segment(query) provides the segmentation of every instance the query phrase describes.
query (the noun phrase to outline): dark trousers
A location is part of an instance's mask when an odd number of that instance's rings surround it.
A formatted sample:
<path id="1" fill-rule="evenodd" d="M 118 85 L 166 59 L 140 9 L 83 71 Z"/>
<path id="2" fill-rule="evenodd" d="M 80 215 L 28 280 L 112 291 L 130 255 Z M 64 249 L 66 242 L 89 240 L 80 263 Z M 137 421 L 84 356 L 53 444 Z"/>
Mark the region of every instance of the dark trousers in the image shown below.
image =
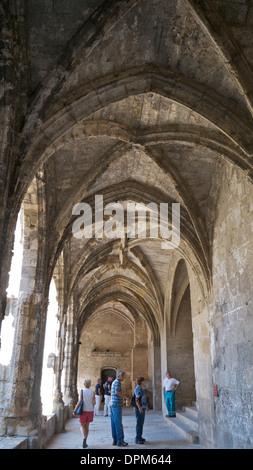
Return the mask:
<path id="1" fill-rule="evenodd" d="M 136 422 L 136 436 L 135 440 L 137 441 L 141 440 L 143 429 L 145 417 L 145 411 L 144 409 L 142 413 L 140 413 L 137 407 L 135 408 Z"/>

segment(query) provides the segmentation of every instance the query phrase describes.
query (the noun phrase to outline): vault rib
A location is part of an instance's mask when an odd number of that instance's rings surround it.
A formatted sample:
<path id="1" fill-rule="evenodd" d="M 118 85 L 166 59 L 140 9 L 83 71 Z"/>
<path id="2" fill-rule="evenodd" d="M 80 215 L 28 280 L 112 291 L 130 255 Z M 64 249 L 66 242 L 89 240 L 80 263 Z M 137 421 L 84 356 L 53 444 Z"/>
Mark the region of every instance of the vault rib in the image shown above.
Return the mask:
<path id="1" fill-rule="evenodd" d="M 219 14 L 210 0 L 202 0 L 201 2 L 194 0 L 187 0 L 191 11 L 195 19 L 212 42 L 216 50 L 221 57 L 227 70 L 229 71 L 239 91 L 243 95 L 248 108 L 253 117 L 253 74 L 250 66 L 243 53 L 238 46 L 232 35 L 231 31 L 228 30 L 224 21 Z"/>

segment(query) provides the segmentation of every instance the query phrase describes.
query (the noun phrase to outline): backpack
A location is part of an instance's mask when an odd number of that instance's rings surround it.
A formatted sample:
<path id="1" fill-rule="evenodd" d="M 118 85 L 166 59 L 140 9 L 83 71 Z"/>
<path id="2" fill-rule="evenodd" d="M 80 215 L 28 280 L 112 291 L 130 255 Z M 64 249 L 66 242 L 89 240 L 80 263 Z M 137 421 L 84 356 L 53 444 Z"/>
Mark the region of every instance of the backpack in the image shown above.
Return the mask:
<path id="1" fill-rule="evenodd" d="M 131 400 L 130 405 L 134 407 L 137 407 L 136 398 L 135 394 L 133 394 L 131 398 Z M 139 400 L 140 402 L 140 398 L 138 398 Z"/>
<path id="2" fill-rule="evenodd" d="M 134 393 L 131 398 L 131 400 L 130 404 L 132 407 L 136 407 L 137 406 L 136 403 L 136 398 Z"/>

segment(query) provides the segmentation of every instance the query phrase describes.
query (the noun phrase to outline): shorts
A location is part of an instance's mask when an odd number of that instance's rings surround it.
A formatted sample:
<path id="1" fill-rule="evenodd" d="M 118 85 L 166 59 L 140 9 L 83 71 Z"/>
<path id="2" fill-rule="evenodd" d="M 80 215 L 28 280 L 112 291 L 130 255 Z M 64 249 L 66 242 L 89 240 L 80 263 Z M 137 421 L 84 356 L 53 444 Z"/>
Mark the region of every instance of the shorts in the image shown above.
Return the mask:
<path id="1" fill-rule="evenodd" d="M 79 417 L 79 421 L 82 425 L 83 424 L 89 423 L 93 421 L 94 412 L 92 411 L 84 411 Z"/>

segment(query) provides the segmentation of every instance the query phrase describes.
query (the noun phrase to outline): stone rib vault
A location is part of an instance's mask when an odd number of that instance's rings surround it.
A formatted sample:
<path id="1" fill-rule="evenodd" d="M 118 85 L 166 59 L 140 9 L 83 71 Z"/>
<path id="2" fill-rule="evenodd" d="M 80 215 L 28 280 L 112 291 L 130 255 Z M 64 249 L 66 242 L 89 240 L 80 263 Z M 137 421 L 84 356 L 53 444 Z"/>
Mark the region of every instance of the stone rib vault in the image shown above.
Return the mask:
<path id="1" fill-rule="evenodd" d="M 252 302 L 253 230 L 253 165 L 253 0 L 68 0 L 2 0 L 0 4 L 1 83 L 0 96 L 0 292 L 1 343 L 4 344 L 4 323 L 12 314 L 14 335 L 10 363 L 0 365 L 0 434 L 2 444 L 5 437 L 27 438 L 28 448 L 46 448 L 49 429 L 42 408 L 41 388 L 50 285 L 55 284 L 57 300 L 54 350 L 47 361 L 54 377 L 52 392 L 53 432 L 62 432 L 66 418 L 70 416 L 84 378 L 90 377 L 94 388 L 98 378 L 122 368 L 126 371 L 125 392 L 131 395 L 137 375 L 145 376 L 151 408 L 166 414 L 161 384 L 168 368 L 182 383 L 176 397 L 178 410 L 196 401 L 198 416 L 198 433 L 200 446 L 214 448 L 252 448 L 253 392 L 253 306 Z M 146 237 L 128 237 L 127 204 L 149 204 L 169 203 L 167 230 L 172 230 L 172 203 L 180 203 L 180 245 L 171 250 L 163 249 L 161 232 L 151 233 L 151 212 L 146 220 Z M 113 238 L 96 235 L 95 202 L 98 195 L 103 196 L 103 209 L 109 204 L 120 203 L 124 216 L 124 236 Z M 18 295 L 11 297 L 7 292 L 18 214 L 21 220 L 22 256 L 21 277 L 17 279 Z M 85 202 L 92 210 L 91 238 L 76 238 L 71 230 L 79 215 L 73 214 L 73 206 Z M 108 223 L 110 216 L 104 213 L 102 223 Z"/>

